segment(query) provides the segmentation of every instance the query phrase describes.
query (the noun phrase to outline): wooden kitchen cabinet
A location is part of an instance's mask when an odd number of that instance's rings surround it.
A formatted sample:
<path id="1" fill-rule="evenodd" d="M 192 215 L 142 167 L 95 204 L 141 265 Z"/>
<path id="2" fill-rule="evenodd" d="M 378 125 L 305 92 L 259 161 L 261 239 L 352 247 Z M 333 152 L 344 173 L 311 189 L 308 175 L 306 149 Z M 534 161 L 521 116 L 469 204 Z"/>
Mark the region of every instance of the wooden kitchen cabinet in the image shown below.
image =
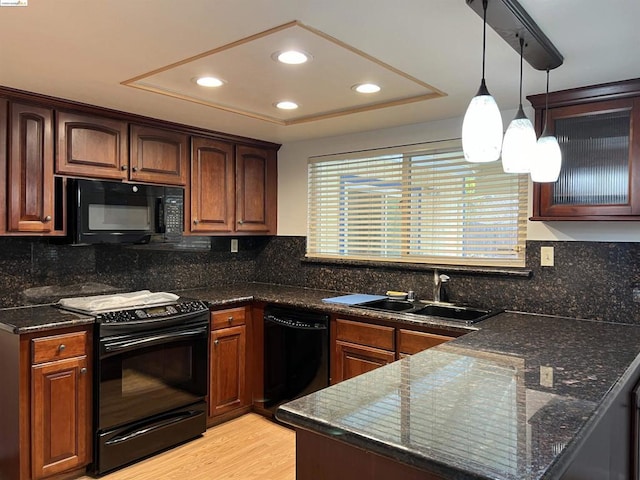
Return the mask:
<path id="1" fill-rule="evenodd" d="M 259 234 L 269 235 L 276 233 L 277 209 L 277 162 L 276 151 L 272 149 L 243 146 L 202 137 L 193 137 L 191 157 L 191 193 L 190 232 L 195 233 L 207 233 L 240 235 Z"/>
<path id="2" fill-rule="evenodd" d="M 5 202 L 7 189 L 7 150 L 8 146 L 7 142 L 8 124 L 8 107 L 9 103 L 6 99 L 0 98 L 0 201 Z M 0 208 L 0 234 L 6 233 L 7 221 L 6 208 Z"/>
<path id="3" fill-rule="evenodd" d="M 130 180 L 134 181 L 182 186 L 186 185 L 187 181 L 189 136 L 179 132 L 141 125 L 131 124 L 130 129 Z"/>
<path id="4" fill-rule="evenodd" d="M 14 102 L 9 102 L 8 135 L 9 146 L 8 150 L 7 201 L 7 231 L 11 233 L 26 234 L 52 234 L 54 230 L 55 213 L 54 209 L 53 140 L 53 109 Z"/>
<path id="5" fill-rule="evenodd" d="M 275 234 L 277 226 L 277 158 L 275 150 L 239 145 L 236 148 L 236 231 L 241 232 L 268 234 Z"/>
<path id="6" fill-rule="evenodd" d="M 342 319 L 337 319 L 335 323 L 335 341 L 332 368 L 331 383 L 334 384 L 356 376 L 392 362 L 396 360 L 395 347 L 395 328 Z"/>
<path id="7" fill-rule="evenodd" d="M 640 79 L 632 80 L 549 93 L 549 103 L 548 128 L 558 139 L 562 153 L 562 166 L 558 181 L 553 183 L 533 183 L 533 220 L 640 220 Z M 536 125 L 539 134 L 544 126 L 546 95 L 537 95 L 528 97 L 536 111 Z"/>
<path id="8" fill-rule="evenodd" d="M 398 329 L 397 332 L 398 357 L 402 358 L 419 352 L 454 339 L 455 337 L 405 329 Z"/>
<path id="9" fill-rule="evenodd" d="M 74 478 L 82 475 L 92 458 L 92 361 L 92 326 L 84 327 L 75 327 L 21 335 L 0 331 L 0 382 L 5 386 L 12 386 L 0 392 L 3 407 L 0 411 L 0 424 L 2 435 L 0 446 L 0 479 L 33 480 L 44 478 Z"/>
<path id="10" fill-rule="evenodd" d="M 247 307 L 239 307 L 211 312 L 210 376 L 209 407 L 209 417 L 210 421 L 225 414 L 238 415 L 249 409 L 251 404 L 248 375 L 247 374 L 247 327 L 246 322 L 249 316 Z"/>
<path id="11" fill-rule="evenodd" d="M 124 180 L 128 178 L 129 167 L 128 142 L 128 124 L 124 121 L 116 120 L 100 116 L 62 111 L 56 111 L 57 133 L 57 149 L 55 161 L 55 172 L 60 174 L 105 179 Z"/>
<path id="12" fill-rule="evenodd" d="M 233 232 L 235 224 L 235 161 L 233 144 L 194 136 L 192 140 L 191 167 L 191 231 L 195 233 L 206 233 Z"/>

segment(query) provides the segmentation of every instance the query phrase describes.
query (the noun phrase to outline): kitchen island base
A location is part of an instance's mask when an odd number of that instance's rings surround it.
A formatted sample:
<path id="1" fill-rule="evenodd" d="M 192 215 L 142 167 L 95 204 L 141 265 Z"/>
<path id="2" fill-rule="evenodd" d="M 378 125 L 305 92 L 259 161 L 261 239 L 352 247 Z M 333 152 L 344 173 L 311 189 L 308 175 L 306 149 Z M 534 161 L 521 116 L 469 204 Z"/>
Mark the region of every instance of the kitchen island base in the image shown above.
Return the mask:
<path id="1" fill-rule="evenodd" d="M 350 480 L 356 478 L 371 480 L 384 480 L 395 478 L 405 480 L 444 480 L 443 477 L 424 471 L 368 451 L 356 447 L 332 438 L 302 429 L 296 429 L 296 480 Z"/>

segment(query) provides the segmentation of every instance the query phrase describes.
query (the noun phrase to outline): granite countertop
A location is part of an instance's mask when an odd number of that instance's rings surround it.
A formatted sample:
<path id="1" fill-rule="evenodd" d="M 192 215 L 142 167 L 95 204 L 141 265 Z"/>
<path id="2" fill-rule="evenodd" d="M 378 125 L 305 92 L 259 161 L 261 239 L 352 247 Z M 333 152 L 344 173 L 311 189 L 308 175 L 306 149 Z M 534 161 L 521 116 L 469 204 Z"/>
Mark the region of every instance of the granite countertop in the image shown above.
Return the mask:
<path id="1" fill-rule="evenodd" d="M 449 478 L 474 479 L 528 480 L 558 478 L 569 465 L 581 443 L 604 413 L 608 403 L 640 365 L 640 328 L 636 326 L 510 312 L 482 321 L 480 330 L 281 406 L 276 415 L 281 421 L 322 434 Z M 544 372 L 552 371 L 552 381 Z"/>
<path id="2" fill-rule="evenodd" d="M 218 287 L 213 287 L 176 291 L 181 296 L 207 301 L 213 308 L 223 308 L 230 305 L 258 301 L 300 308 L 320 310 L 327 312 L 380 320 L 389 320 L 402 323 L 432 327 L 462 334 L 477 330 L 477 326 L 469 326 L 437 317 L 423 317 L 382 312 L 323 302 L 322 299 L 342 295 L 346 293 L 327 290 L 319 290 L 297 287 L 258 283 L 245 283 Z M 0 329 L 17 334 L 28 333 L 83 324 L 93 323 L 94 319 L 90 316 L 72 313 L 55 308 L 56 299 L 52 296 L 50 304 L 0 309 Z M 68 292 L 61 289 L 61 297 L 70 296 Z M 99 293 L 91 291 L 91 295 Z"/>

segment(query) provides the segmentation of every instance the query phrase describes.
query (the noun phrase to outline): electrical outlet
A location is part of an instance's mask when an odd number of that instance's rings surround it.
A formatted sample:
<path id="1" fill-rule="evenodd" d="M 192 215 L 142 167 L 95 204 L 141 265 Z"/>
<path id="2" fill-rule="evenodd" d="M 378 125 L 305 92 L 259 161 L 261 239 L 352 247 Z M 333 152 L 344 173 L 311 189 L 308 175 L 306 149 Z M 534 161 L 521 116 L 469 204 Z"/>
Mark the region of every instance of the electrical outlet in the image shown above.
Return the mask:
<path id="1" fill-rule="evenodd" d="M 554 247 L 548 246 L 542 246 L 540 253 L 541 262 L 541 266 L 554 266 Z"/>
<path id="2" fill-rule="evenodd" d="M 230 249 L 231 253 L 237 253 L 238 251 L 238 239 L 233 238 L 235 239 L 231 239 L 231 245 Z"/>
<path id="3" fill-rule="evenodd" d="M 544 387 L 551 388 L 553 387 L 554 381 L 553 377 L 554 373 L 553 367 L 545 366 L 540 366 L 540 385 Z"/>

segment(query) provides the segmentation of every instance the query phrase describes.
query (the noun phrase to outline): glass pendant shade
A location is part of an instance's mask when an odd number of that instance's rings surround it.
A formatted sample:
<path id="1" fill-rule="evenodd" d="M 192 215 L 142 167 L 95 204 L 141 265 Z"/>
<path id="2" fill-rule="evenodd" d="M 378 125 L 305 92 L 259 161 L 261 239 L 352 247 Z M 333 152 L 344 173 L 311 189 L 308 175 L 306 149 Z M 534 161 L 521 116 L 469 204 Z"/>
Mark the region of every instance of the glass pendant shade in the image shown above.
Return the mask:
<path id="1" fill-rule="evenodd" d="M 536 147 L 535 159 L 531 165 L 531 178 L 533 182 L 542 183 L 554 182 L 558 180 L 562 161 L 562 157 L 559 144 L 555 136 L 544 133 L 538 140 Z"/>
<path id="2" fill-rule="evenodd" d="M 462 145 L 465 158 L 468 162 L 475 163 L 491 162 L 499 159 L 502 144 L 503 130 L 502 118 L 498 107 L 494 99 L 489 93 L 483 80 L 477 95 L 471 100 L 464 117 L 462 129 Z"/>
<path id="3" fill-rule="evenodd" d="M 503 171 L 506 173 L 529 173 L 536 150 L 536 134 L 532 124 L 529 119 L 525 115 L 521 104 L 515 117 L 510 124 L 505 134 L 502 146 L 502 159 Z"/>

